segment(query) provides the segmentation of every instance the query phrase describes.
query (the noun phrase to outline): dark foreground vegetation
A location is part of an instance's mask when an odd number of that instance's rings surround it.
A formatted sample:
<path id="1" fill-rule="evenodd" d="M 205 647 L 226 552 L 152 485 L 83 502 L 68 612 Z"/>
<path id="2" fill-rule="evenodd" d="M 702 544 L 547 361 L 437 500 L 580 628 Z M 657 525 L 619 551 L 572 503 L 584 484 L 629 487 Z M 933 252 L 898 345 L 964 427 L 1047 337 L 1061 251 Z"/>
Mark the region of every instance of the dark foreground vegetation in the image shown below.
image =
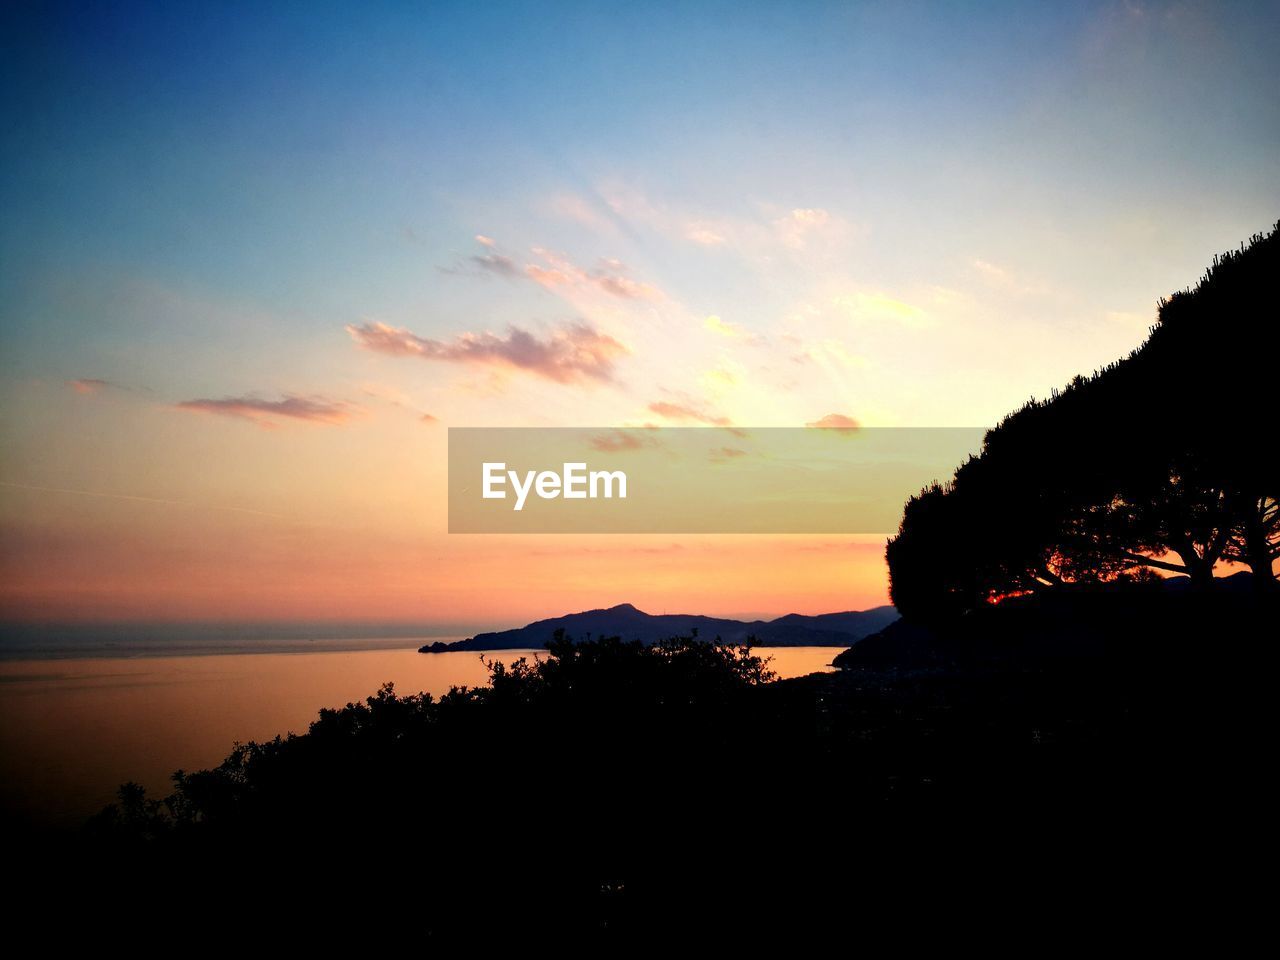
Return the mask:
<path id="1" fill-rule="evenodd" d="M 1223 890 L 1215 872 L 1256 839 L 1243 830 L 1255 796 L 1246 785 L 1267 749 L 1262 649 L 1278 611 L 1248 588 L 1201 593 L 1135 585 L 1062 591 L 977 611 L 943 628 L 900 623 L 852 648 L 838 673 L 771 682 L 767 666 L 744 649 L 686 638 L 649 647 L 612 640 L 552 644 L 545 658 L 492 668 L 492 685 L 434 698 L 382 690 L 365 702 L 323 712 L 306 735 L 238 747 L 218 769 L 177 775 L 171 797 L 151 800 L 132 786 L 76 840 L 77 877 L 98 878 L 98 897 L 120 894 L 113 885 L 133 867 L 150 879 L 150 903 L 164 903 L 167 884 L 185 909 L 336 895 L 346 911 L 391 911 L 426 936 L 466 936 L 476 930 L 610 942 L 695 928 L 735 937 L 810 924 L 883 924 L 886 910 L 996 909 L 1012 918 L 1068 911 L 1081 923 L 1135 917 L 1134 888 L 1169 910 L 1194 898 L 1200 910 Z"/>
<path id="2" fill-rule="evenodd" d="M 416 937 L 487 942 L 496 934 L 616 944 L 695 929 L 737 939 L 823 930 L 852 945 L 977 931 L 985 940 L 1033 925 L 1032 951 L 1084 934 L 1120 948 L 1207 931 L 1219 952 L 1260 908 L 1268 856 L 1274 646 L 1280 611 L 1273 566 L 1280 542 L 1274 400 L 1276 233 L 1220 260 L 1196 289 L 1166 302 L 1149 341 L 1129 358 L 1013 415 L 989 434 L 982 454 L 910 502 L 888 553 L 894 599 L 905 617 L 837 657 L 838 672 L 778 682 L 748 649 L 686 637 L 648 646 L 611 639 L 574 644 L 559 636 L 542 659 L 491 666 L 491 684 L 435 698 L 383 689 L 365 702 L 323 712 L 306 735 L 237 747 L 218 769 L 177 774 L 171 796 L 151 799 L 133 785 L 55 856 L 41 846 L 36 873 L 62 897 L 154 913 L 187 909 L 222 930 L 249 908 L 255 920 L 304 918 L 310 934 L 369 921 L 410 925 Z M 1213 576 L 1224 559 L 1250 569 L 1228 579 Z M 1151 570 L 1186 574 L 1163 582 Z"/>

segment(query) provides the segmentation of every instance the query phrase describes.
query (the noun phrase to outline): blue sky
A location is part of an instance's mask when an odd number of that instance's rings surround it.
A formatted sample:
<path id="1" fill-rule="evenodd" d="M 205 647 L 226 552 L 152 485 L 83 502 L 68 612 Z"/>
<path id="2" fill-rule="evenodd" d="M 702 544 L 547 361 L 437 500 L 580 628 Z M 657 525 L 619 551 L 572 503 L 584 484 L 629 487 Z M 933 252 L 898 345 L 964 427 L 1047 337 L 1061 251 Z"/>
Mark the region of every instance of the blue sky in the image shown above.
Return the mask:
<path id="1" fill-rule="evenodd" d="M 354 463 L 393 464 L 408 449 L 413 483 L 438 483 L 444 436 L 422 425 L 711 423 L 794 426 L 833 414 L 876 425 L 980 425 L 1137 345 L 1160 297 L 1193 282 L 1213 256 L 1280 218 L 1280 5 L 1187 3 L 980 4 L 690 3 L 668 4 L 11 4 L 0 17 L 0 88 L 6 122 L 0 165 L 0 443 L 8 482 L 257 506 L 272 498 L 305 502 L 308 522 L 351 513 L 343 491 L 373 482 Z M 37 505 L 11 488 L 0 517 L 23 537 L 66 504 Z M 75 559 L 57 553 L 42 576 L 51 579 Z M 197 477 L 184 465 L 203 455 L 214 465 Z M 376 542 L 386 516 L 359 527 Z"/>

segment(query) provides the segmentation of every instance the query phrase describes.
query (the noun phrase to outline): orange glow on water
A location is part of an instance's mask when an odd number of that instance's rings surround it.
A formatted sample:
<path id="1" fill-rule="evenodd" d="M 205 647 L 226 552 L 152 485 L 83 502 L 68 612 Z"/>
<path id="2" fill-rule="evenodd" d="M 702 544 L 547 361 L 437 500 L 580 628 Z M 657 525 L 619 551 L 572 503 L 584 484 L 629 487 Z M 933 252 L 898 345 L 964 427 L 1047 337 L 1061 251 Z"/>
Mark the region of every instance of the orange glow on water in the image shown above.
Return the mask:
<path id="1" fill-rule="evenodd" d="M 479 653 L 420 654 L 408 647 L 325 652 L 0 662 L 0 808 L 46 824 L 75 825 L 113 799 L 116 786 L 131 779 L 144 785 L 155 798 L 167 794 L 171 772 L 215 766 L 240 742 L 305 731 L 319 709 L 360 700 L 390 681 L 401 694 L 425 691 L 439 696 L 455 685 L 477 686 L 487 682 L 487 671 Z M 758 653 L 772 658 L 771 669 L 784 678 L 826 669 L 840 648 L 767 648 Z M 484 656 L 507 662 L 534 652 L 498 651 Z"/>

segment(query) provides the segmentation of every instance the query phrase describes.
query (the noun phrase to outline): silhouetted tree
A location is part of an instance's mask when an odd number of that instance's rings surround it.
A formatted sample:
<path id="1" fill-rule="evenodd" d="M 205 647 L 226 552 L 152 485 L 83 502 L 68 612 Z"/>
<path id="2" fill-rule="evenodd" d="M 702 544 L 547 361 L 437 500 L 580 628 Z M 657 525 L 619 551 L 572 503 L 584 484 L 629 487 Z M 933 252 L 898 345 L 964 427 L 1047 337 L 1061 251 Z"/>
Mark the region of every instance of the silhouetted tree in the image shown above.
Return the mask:
<path id="1" fill-rule="evenodd" d="M 1133 576 L 1142 568 L 1186 574 L 1195 589 L 1207 588 L 1221 559 L 1249 564 L 1259 589 L 1275 590 L 1274 560 L 1280 555 L 1280 478 L 1276 447 L 1267 433 L 1274 398 L 1276 313 L 1270 284 L 1280 273 L 1280 226 L 1217 260 L 1197 286 L 1161 302 L 1158 319 L 1146 342 L 1127 357 L 1086 377 L 1079 376 L 1045 401 L 1032 400 L 987 433 L 981 454 L 960 465 L 950 483 L 931 486 L 907 503 L 899 532 L 887 545 L 892 598 L 905 615 L 947 615 L 1002 596 L 1075 582 Z"/>

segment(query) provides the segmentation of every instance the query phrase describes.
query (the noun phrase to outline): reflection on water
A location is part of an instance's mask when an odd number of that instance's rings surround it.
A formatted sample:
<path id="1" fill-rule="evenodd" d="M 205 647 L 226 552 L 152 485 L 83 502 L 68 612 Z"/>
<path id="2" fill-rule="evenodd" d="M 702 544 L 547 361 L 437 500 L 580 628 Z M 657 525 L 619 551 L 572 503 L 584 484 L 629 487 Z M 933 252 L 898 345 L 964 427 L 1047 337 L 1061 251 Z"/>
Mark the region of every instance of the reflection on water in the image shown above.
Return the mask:
<path id="1" fill-rule="evenodd" d="M 167 792 L 169 775 L 177 768 L 193 770 L 218 764 L 236 741 L 263 740 L 288 732 L 304 732 L 320 707 L 342 705 L 373 693 L 382 683 L 393 682 L 399 692 L 445 693 L 451 686 L 484 684 L 488 675 L 478 653 L 419 654 L 411 648 L 322 652 L 0 662 L 0 805 L 5 813 L 49 824 L 73 825 L 109 801 L 120 782 L 136 779 L 156 797 Z M 790 677 L 826 669 L 839 648 L 759 648 L 779 676 Z M 510 661 L 534 651 L 501 651 L 485 656 Z"/>

